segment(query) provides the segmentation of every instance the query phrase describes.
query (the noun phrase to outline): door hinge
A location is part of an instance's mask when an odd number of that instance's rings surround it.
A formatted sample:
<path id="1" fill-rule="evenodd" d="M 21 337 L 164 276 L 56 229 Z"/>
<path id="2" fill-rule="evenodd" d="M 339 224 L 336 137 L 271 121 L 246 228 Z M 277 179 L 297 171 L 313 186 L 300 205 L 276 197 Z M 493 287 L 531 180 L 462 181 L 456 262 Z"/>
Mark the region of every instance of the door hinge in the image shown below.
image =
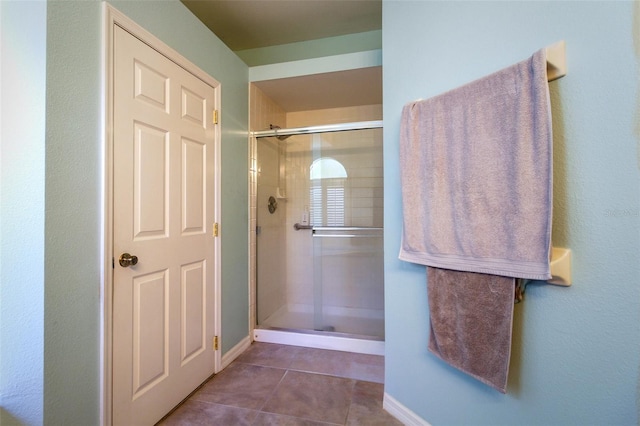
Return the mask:
<path id="1" fill-rule="evenodd" d="M 218 124 L 218 110 L 213 110 L 213 116 L 212 121 L 213 119 L 213 124 Z"/>
<path id="2" fill-rule="evenodd" d="M 217 222 L 213 224 L 213 235 L 214 237 L 218 237 L 219 233 L 219 226 Z"/>
<path id="3" fill-rule="evenodd" d="M 214 336 L 213 343 L 213 350 L 217 351 L 218 349 L 219 351 L 219 341 L 218 336 Z"/>

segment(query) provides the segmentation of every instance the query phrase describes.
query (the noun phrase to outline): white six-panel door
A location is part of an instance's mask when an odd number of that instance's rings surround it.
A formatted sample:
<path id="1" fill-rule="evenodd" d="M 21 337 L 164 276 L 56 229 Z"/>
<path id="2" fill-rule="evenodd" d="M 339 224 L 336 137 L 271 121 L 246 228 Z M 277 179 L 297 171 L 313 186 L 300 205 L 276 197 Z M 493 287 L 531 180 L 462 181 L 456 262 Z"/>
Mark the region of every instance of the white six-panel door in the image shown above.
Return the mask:
<path id="1" fill-rule="evenodd" d="M 113 370 L 112 417 L 114 425 L 153 425 L 214 372 L 214 294 L 215 261 L 213 223 L 216 213 L 214 177 L 216 129 L 212 119 L 218 91 L 116 25 L 114 32 L 113 187 L 113 248 L 114 252 L 113 293 Z M 137 264 L 120 266 L 119 258 L 126 253 L 137 258 Z"/>

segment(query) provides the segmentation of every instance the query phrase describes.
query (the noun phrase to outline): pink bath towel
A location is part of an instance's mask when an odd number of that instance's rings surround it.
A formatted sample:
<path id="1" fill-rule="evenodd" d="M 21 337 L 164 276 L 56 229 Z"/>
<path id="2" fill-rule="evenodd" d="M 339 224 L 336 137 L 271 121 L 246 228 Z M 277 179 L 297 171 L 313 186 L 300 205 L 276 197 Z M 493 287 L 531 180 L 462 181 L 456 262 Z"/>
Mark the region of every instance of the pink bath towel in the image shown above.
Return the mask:
<path id="1" fill-rule="evenodd" d="M 403 202 L 403 235 L 399 258 L 406 261 L 448 269 L 543 280 L 550 279 L 549 257 L 551 245 L 552 195 L 552 136 L 545 49 L 527 60 L 436 97 L 407 104 L 402 113 L 400 144 L 401 179 Z"/>

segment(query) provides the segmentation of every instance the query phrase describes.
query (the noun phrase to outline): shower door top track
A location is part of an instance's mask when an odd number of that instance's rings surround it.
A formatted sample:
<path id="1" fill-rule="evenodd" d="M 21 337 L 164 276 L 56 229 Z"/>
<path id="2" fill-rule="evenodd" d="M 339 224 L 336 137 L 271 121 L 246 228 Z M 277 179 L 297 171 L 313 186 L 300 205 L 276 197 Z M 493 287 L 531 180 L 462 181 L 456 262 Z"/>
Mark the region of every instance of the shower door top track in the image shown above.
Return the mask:
<path id="1" fill-rule="evenodd" d="M 374 120 L 372 121 L 367 121 L 343 123 L 294 128 L 280 129 L 271 129 L 251 132 L 252 135 L 257 138 L 279 136 L 284 136 L 306 134 L 310 134 L 336 132 L 355 130 L 359 130 L 381 128 L 383 127 L 383 120 Z"/>

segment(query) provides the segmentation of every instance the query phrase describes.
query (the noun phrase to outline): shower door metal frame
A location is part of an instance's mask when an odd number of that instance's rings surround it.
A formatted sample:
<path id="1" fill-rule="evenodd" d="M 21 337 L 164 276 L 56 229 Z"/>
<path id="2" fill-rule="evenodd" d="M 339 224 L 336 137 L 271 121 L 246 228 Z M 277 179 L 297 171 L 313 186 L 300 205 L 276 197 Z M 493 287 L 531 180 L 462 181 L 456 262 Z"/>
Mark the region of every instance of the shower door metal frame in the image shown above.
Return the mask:
<path id="1" fill-rule="evenodd" d="M 373 120 L 371 121 L 351 122 L 334 124 L 282 129 L 273 129 L 251 132 L 251 135 L 256 138 L 269 137 L 286 136 L 308 134 L 326 133 L 356 130 L 374 129 L 383 127 L 383 120 Z"/>

